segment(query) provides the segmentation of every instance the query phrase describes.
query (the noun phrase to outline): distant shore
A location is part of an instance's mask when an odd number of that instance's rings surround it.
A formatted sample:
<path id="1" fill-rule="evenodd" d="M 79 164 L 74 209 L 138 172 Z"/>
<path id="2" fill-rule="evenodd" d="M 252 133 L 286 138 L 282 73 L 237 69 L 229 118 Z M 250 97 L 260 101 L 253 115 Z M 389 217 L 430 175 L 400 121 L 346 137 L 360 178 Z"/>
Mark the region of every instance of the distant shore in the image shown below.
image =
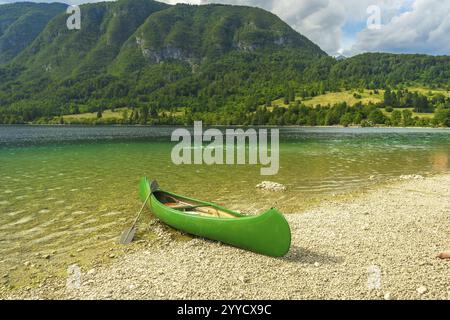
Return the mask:
<path id="1" fill-rule="evenodd" d="M 201 239 L 186 241 L 175 241 L 162 223 L 156 222 L 148 227 L 159 236 L 153 241 L 134 244 L 125 255 L 114 258 L 112 263 L 98 266 L 89 270 L 82 270 L 80 288 L 67 288 L 65 279 L 57 279 L 43 283 L 40 287 L 25 290 L 0 292 L 0 298 L 55 299 L 450 299 L 449 260 L 440 260 L 435 256 L 441 251 L 450 249 L 450 219 L 450 173 L 430 177 L 412 176 L 342 200 L 328 201 L 303 213 L 287 215 L 293 234 L 291 250 L 285 258 L 271 258 Z"/>
<path id="2" fill-rule="evenodd" d="M 337 125 L 327 126 L 318 126 L 296 125 L 225 125 L 214 125 L 216 124 L 208 125 L 204 124 L 205 128 L 213 127 L 218 128 L 249 128 L 253 127 L 262 128 L 303 128 L 312 129 L 316 128 L 321 129 L 394 129 L 396 130 L 401 129 L 412 130 L 416 129 L 433 130 L 446 130 L 450 131 L 450 127 L 434 126 L 425 127 L 421 126 L 409 126 L 405 127 L 393 126 L 387 126 L 377 125 L 365 127 L 366 126 L 356 126 L 352 125 L 348 126 Z M 31 126 L 43 127 L 47 126 L 52 127 L 150 127 L 155 128 L 162 127 L 160 128 L 175 127 L 191 127 L 194 125 L 175 125 L 177 124 L 170 125 L 130 124 L 104 124 L 86 123 L 74 124 L 30 123 L 25 123 L 21 124 L 0 124 L 0 126 L 22 126 L 26 127 Z"/>

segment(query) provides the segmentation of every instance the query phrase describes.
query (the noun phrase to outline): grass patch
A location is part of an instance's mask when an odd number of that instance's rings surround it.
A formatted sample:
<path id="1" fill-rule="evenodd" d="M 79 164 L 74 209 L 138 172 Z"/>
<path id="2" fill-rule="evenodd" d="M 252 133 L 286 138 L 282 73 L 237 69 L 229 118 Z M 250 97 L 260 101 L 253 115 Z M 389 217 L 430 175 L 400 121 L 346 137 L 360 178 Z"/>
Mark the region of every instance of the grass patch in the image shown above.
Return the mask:
<path id="1" fill-rule="evenodd" d="M 132 109 L 128 108 L 118 108 L 113 111 L 111 110 L 104 110 L 102 113 L 102 119 L 122 119 L 123 117 L 123 111 L 126 110 L 128 111 L 128 115 L 130 115 L 132 111 Z M 64 121 L 69 121 L 67 122 L 74 121 L 89 120 L 93 120 L 97 119 L 97 112 L 92 112 L 94 113 L 85 113 L 69 115 L 64 115 L 63 117 Z"/>
<path id="2" fill-rule="evenodd" d="M 375 94 L 372 90 L 366 90 L 362 92 L 355 90 L 347 90 L 339 92 L 330 92 L 325 94 L 310 98 L 303 99 L 298 97 L 295 101 L 300 101 L 307 106 L 314 107 L 319 104 L 323 106 L 329 105 L 333 105 L 339 103 L 345 102 L 349 105 L 353 105 L 360 101 L 363 104 L 374 103 L 378 103 L 383 101 L 384 90 L 379 90 L 379 94 Z M 284 103 L 284 99 L 280 98 L 272 102 L 272 106 L 287 107 L 289 106 Z M 355 96 L 355 94 L 361 96 L 361 98 Z"/>
<path id="3" fill-rule="evenodd" d="M 304 104 L 308 106 L 315 106 L 319 104 L 323 106 L 328 104 L 333 105 L 339 103 L 345 102 L 349 105 L 353 105 L 359 102 L 363 104 L 375 103 L 379 103 L 383 101 L 384 90 L 379 90 L 378 94 L 376 94 L 371 90 L 365 90 L 362 92 L 358 92 L 355 90 L 346 90 L 348 91 L 326 93 L 326 94 L 311 98 L 310 100 L 305 100 Z M 355 94 L 360 96 L 361 98 L 355 96 Z"/>
<path id="4" fill-rule="evenodd" d="M 430 92 L 432 94 L 430 95 L 442 94 L 447 97 L 450 97 L 450 91 L 448 91 L 444 89 L 430 89 L 418 87 L 411 87 L 407 89 L 411 92 L 417 92 L 419 93 L 428 96 Z"/>

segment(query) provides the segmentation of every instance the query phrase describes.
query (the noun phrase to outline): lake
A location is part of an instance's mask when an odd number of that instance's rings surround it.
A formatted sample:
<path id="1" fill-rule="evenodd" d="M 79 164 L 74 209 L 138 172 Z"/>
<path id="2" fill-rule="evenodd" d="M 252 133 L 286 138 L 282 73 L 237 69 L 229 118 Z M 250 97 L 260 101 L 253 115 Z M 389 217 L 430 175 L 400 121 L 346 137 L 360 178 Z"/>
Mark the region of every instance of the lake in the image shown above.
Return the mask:
<path id="1" fill-rule="evenodd" d="M 52 254 L 48 262 L 36 262 L 36 268 L 48 273 L 54 260 L 54 265 L 81 261 L 91 253 L 111 246 L 117 239 L 124 227 L 131 223 L 141 205 L 138 199 L 138 180 L 145 175 L 158 181 L 160 186 L 173 192 L 217 203 L 243 212 L 256 213 L 274 206 L 286 214 L 299 212 L 323 200 L 371 188 L 401 175 L 416 174 L 428 175 L 448 171 L 450 151 L 450 129 L 304 128 L 280 128 L 280 170 L 276 176 L 260 176 L 260 165 L 173 165 L 170 155 L 174 143 L 170 142 L 171 127 L 111 126 L 70 127 L 60 126 L 0 126 L 0 271 L 34 273 L 22 269 L 24 262 L 46 254 Z M 287 192 L 271 193 L 254 189 L 257 184 L 264 180 L 276 181 L 287 186 Z M 152 236 L 145 226 L 151 218 L 147 210 L 136 238 L 148 238 Z"/>

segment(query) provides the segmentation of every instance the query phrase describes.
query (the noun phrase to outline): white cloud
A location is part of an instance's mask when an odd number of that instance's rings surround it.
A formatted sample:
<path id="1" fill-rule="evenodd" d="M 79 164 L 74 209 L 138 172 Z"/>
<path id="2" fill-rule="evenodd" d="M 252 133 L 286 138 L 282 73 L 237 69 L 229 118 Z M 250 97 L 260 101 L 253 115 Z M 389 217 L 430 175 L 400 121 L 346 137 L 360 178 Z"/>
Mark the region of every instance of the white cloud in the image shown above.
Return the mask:
<path id="1" fill-rule="evenodd" d="M 354 45 L 348 52 L 355 53 L 370 51 L 379 51 L 399 53 L 405 53 L 450 54 L 450 0 L 416 0 L 413 4 L 411 10 L 400 14 L 394 17 L 379 30 L 371 30 L 365 29 L 358 34 Z"/>

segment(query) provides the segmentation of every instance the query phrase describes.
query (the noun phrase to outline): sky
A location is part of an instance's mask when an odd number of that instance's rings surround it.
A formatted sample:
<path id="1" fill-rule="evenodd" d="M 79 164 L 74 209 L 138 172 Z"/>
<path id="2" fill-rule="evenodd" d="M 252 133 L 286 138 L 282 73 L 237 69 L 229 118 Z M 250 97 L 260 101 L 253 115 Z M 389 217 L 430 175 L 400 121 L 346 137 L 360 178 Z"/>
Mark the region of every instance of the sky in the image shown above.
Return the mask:
<path id="1" fill-rule="evenodd" d="M 293 28 L 317 44 L 330 55 L 341 55 L 350 56 L 364 52 L 420 53 L 436 55 L 450 55 L 450 0 L 188 0 L 184 1 L 172 0 L 159 0 L 170 4 L 181 3 L 201 4 L 212 3 L 219 3 L 254 6 L 265 9 L 277 15 Z M 98 2 L 94 0 L 67 0 L 62 2 L 73 4 L 78 4 L 88 2 Z M 0 0 L 0 3 L 11 2 L 17 2 L 12 0 Z M 30 0 L 36 2 L 54 2 L 46 0 Z"/>

